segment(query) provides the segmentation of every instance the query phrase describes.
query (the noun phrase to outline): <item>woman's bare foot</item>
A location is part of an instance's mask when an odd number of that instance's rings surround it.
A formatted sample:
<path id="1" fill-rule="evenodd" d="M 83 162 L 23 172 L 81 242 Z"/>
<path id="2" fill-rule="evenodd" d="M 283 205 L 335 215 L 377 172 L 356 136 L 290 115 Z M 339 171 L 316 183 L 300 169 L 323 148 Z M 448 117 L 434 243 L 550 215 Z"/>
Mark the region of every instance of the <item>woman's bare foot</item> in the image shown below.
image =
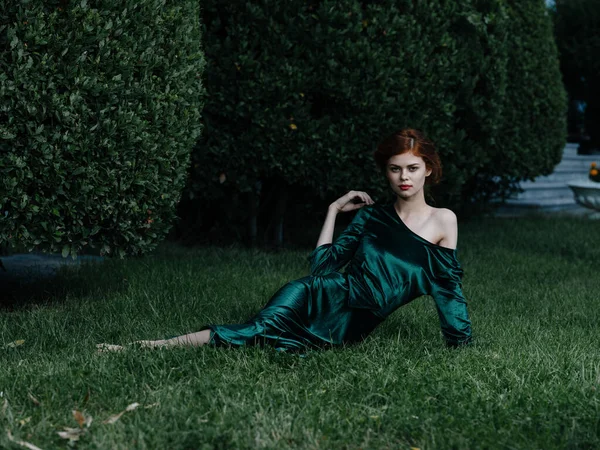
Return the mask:
<path id="1" fill-rule="evenodd" d="M 158 348 L 163 347 L 169 345 L 163 340 L 139 340 L 125 345 L 129 346 L 136 345 L 142 348 Z M 124 351 L 127 348 L 124 346 L 112 344 L 102 343 L 96 345 L 99 353 Z"/>

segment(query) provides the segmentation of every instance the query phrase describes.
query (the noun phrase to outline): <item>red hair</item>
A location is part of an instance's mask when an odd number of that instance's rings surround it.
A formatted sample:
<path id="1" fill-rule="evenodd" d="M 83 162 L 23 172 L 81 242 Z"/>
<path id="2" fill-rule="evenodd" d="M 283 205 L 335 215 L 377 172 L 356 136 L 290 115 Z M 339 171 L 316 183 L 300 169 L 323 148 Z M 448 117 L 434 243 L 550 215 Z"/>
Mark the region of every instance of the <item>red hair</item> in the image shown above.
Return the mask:
<path id="1" fill-rule="evenodd" d="M 373 154 L 376 164 L 382 172 L 385 171 L 388 160 L 393 156 L 411 151 L 415 156 L 420 157 L 424 160 L 427 169 L 433 170 L 430 175 L 426 177 L 425 184 L 438 184 L 442 176 L 442 165 L 434 144 L 419 130 L 409 128 L 405 128 L 396 132 L 389 136 L 380 143 Z"/>

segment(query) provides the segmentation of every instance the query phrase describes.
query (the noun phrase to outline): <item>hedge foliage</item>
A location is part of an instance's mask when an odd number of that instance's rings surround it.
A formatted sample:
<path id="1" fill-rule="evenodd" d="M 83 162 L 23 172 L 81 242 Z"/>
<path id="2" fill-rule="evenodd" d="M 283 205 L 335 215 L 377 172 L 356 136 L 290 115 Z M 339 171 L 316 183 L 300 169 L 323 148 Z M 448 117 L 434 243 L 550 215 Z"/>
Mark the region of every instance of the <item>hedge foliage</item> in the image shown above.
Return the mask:
<path id="1" fill-rule="evenodd" d="M 507 88 L 510 95 L 506 95 L 503 107 L 503 121 L 507 131 L 504 142 L 506 153 L 502 152 L 502 158 L 496 161 L 506 172 L 516 176 L 532 179 L 540 175 L 549 175 L 553 170 L 555 165 L 561 160 L 567 133 L 566 123 L 567 97 L 561 78 L 558 50 L 553 35 L 553 26 L 549 11 L 542 1 L 509 0 L 509 16 L 510 56 L 508 63 L 509 82 Z"/>
<path id="2" fill-rule="evenodd" d="M 83 0 L 72 2 L 7 0 L 0 3 L 0 243 L 59 252 L 74 256 L 86 246 L 98 247 L 102 255 L 139 254 L 153 248 L 171 226 L 189 166 L 190 152 L 202 129 L 200 120 L 204 94 L 202 78 L 205 62 L 201 47 L 200 7 L 198 1 L 184 0 L 107 0 L 103 1 Z"/>
<path id="3" fill-rule="evenodd" d="M 208 61 L 206 85 L 210 93 L 204 112 L 205 131 L 193 155 L 194 173 L 189 195 L 205 202 L 251 192 L 265 180 L 277 178 L 310 196 L 333 201 L 351 189 L 368 191 L 375 199 L 388 195 L 389 189 L 370 156 L 377 143 L 388 134 L 406 126 L 420 128 L 436 142 L 444 165 L 445 177 L 442 184 L 432 189 L 437 204 L 463 210 L 517 190 L 514 184 L 518 180 L 548 172 L 560 159 L 556 150 L 564 145 L 566 131 L 563 125 L 564 101 L 549 18 L 543 11 L 544 0 L 503 1 L 381 0 L 372 3 L 354 0 L 290 1 L 263 0 L 222 2 L 207 0 L 203 9 L 205 49 Z"/>
<path id="4" fill-rule="evenodd" d="M 543 1 L 533 0 L 506 0 L 506 68 L 507 78 L 501 102 L 493 106 L 501 113 L 499 133 L 488 150 L 489 159 L 463 189 L 463 196 L 485 202 L 510 196 L 515 190 L 516 182 L 527 179 L 532 180 L 541 175 L 549 175 L 561 160 L 567 136 L 567 99 L 558 62 L 558 51 L 553 35 L 553 26 L 550 13 Z"/>
<path id="5" fill-rule="evenodd" d="M 586 107 L 584 120 L 586 131 L 590 135 L 591 141 L 581 143 L 586 151 L 593 148 L 600 149 L 600 132 L 598 125 L 600 117 L 600 2 L 596 0 L 556 0 L 554 10 L 555 34 L 560 53 L 561 69 L 566 87 L 572 99 L 586 102 Z"/>

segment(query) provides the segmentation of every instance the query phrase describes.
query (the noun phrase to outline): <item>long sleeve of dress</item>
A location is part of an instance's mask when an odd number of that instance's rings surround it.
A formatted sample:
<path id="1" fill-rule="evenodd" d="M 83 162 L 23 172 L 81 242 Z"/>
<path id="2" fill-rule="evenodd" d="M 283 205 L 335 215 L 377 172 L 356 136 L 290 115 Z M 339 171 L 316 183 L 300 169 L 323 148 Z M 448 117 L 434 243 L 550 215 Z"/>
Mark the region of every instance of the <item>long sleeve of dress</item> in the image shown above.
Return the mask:
<path id="1" fill-rule="evenodd" d="M 467 302 L 462 291 L 462 281 L 463 269 L 457 266 L 454 266 L 437 278 L 433 284 L 431 294 L 435 301 L 443 335 L 448 346 L 455 347 L 466 344 L 472 343 L 471 324 L 467 309 Z"/>
<path id="2" fill-rule="evenodd" d="M 365 225 L 369 216 L 368 210 L 369 206 L 363 206 L 358 210 L 350 224 L 346 228 L 333 243 L 329 243 L 323 244 L 314 249 L 308 258 L 310 265 L 310 274 L 314 276 L 322 275 L 326 275 L 332 272 L 337 271 L 349 262 L 354 254 L 361 240 Z"/>

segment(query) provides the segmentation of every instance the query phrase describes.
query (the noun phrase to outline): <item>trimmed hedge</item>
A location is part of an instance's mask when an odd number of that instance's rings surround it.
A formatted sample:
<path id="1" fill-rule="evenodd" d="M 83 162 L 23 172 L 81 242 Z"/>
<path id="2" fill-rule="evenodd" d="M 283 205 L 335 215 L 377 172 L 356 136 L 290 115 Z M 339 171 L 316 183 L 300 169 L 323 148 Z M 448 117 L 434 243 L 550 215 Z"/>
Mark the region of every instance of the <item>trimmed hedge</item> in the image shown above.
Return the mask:
<path id="1" fill-rule="evenodd" d="M 509 78 L 508 90 L 511 95 L 505 96 L 503 107 L 503 121 L 506 131 L 501 157 L 495 160 L 496 166 L 501 168 L 502 173 L 525 179 L 533 179 L 540 175 L 548 175 L 552 173 L 556 164 L 561 161 L 567 135 L 567 98 L 560 71 L 558 49 L 554 39 L 552 18 L 544 2 L 537 0 L 507 0 L 509 15 L 509 41 L 510 55 L 508 68 Z"/>
<path id="2" fill-rule="evenodd" d="M 140 254 L 153 248 L 170 228 L 186 177 L 190 152 L 202 129 L 200 119 L 204 90 L 201 78 L 206 63 L 201 48 L 200 7 L 197 1 L 150 0 L 143 2 L 131 0 L 80 1 L 74 2 L 6 0 L 0 4 L 0 242 L 13 246 L 52 251 L 74 256 L 86 246 L 97 248 L 105 255 Z"/>
<path id="3" fill-rule="evenodd" d="M 557 164 L 561 161 L 567 136 L 567 99 L 560 72 L 558 51 L 553 36 L 553 26 L 550 13 L 543 0 L 506 0 L 507 20 L 505 26 L 507 36 L 506 45 L 508 50 L 506 67 L 507 77 L 506 87 L 500 103 L 493 106 L 501 112 L 500 127 L 492 145 L 488 149 L 488 160 L 463 188 L 463 196 L 474 200 L 479 209 L 487 209 L 487 202 L 508 197 L 518 188 L 517 182 L 551 174 Z"/>
<path id="4" fill-rule="evenodd" d="M 193 155 L 194 173 L 188 196 L 198 199 L 198 205 L 240 196 L 235 204 L 244 208 L 259 186 L 276 179 L 274 196 L 284 191 L 302 192 L 305 198 L 334 200 L 351 189 L 368 191 L 375 199 L 389 195 L 389 189 L 370 156 L 378 141 L 397 129 L 408 126 L 422 129 L 437 145 L 445 167 L 443 183 L 431 189 L 437 204 L 464 211 L 487 204 L 493 198 L 515 192 L 514 179 L 543 173 L 556 162 L 556 149 L 565 144 L 561 132 L 562 96 L 548 19 L 544 14 L 533 21 L 519 15 L 539 12 L 544 0 L 525 1 L 532 6 L 517 8 L 511 2 L 470 0 L 465 2 L 389 0 L 363 2 L 354 0 L 221 2 L 207 0 L 203 9 L 205 49 L 209 63 L 206 86 L 211 93 L 204 111 L 205 131 Z M 527 54 L 531 60 L 525 68 L 531 72 L 514 75 L 515 59 Z M 228 218 L 253 215 L 252 206 L 224 215 Z M 538 121 L 529 129 L 530 119 L 522 111 L 534 111 Z M 533 86 L 538 77 L 552 86 L 547 90 Z M 500 157 L 520 161 L 518 166 L 505 165 Z M 537 140 L 532 137 L 541 130 L 548 135 Z M 517 44 L 529 49 L 513 53 Z M 523 145 L 506 146 L 510 139 Z M 536 28 L 525 30 L 524 22 Z M 556 130 L 546 130 L 555 124 Z"/>

